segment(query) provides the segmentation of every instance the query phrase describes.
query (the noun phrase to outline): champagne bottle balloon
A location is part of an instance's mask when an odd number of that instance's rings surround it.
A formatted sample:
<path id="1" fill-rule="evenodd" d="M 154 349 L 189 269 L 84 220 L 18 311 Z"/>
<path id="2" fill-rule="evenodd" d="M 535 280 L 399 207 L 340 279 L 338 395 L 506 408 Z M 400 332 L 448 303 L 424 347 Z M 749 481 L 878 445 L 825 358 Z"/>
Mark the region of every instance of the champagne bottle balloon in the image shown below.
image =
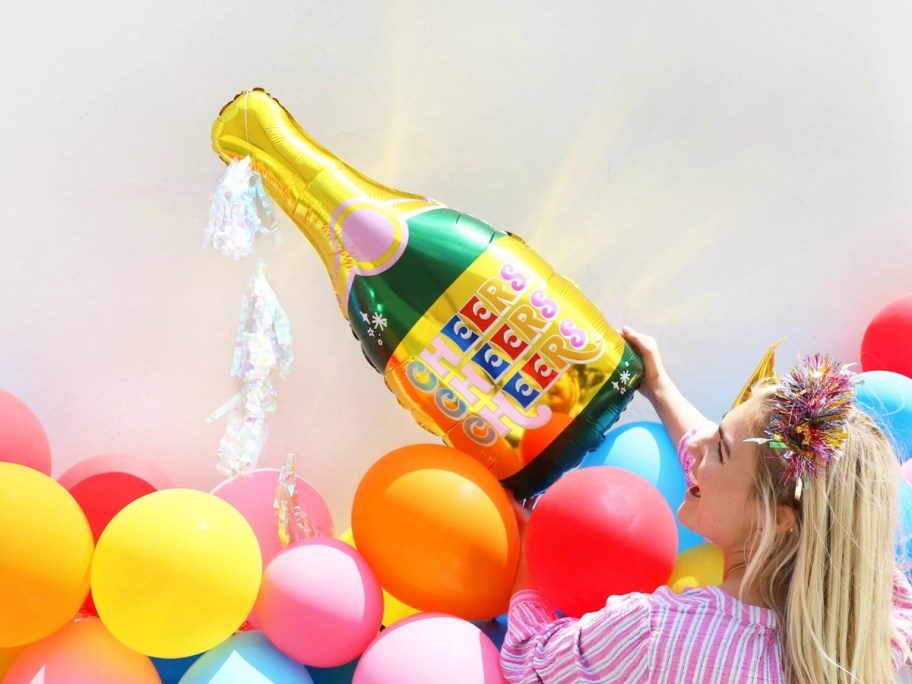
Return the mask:
<path id="1" fill-rule="evenodd" d="M 307 238 L 325 263 L 342 315 L 347 319 L 369 364 L 384 376 L 387 386 L 420 425 L 484 464 L 515 496 L 526 498 L 542 491 L 598 444 L 628 403 L 642 376 L 642 361 L 572 282 L 561 276 L 517 236 L 423 196 L 387 187 L 344 163 L 309 136 L 278 101 L 260 89 L 243 92 L 225 106 L 212 126 L 213 148 L 225 163 L 248 156 L 269 194 Z"/>

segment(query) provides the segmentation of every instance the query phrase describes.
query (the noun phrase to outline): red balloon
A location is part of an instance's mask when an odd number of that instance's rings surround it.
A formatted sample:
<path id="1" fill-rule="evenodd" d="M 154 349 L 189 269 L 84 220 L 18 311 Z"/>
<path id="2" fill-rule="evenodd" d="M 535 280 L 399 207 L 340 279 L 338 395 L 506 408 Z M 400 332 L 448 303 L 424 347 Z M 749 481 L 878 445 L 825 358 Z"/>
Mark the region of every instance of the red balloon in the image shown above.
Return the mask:
<path id="1" fill-rule="evenodd" d="M 543 494 L 532 513 L 527 531 L 526 550 L 529 568 L 536 585 L 549 603 L 567 615 L 576 617 L 602 608 L 609 595 L 633 592 L 651 592 L 668 581 L 675 563 L 678 543 L 675 516 L 659 491 L 644 478 L 628 471 L 608 466 L 594 466 L 567 473 Z"/>
<path id="2" fill-rule="evenodd" d="M 14 463 L 32 468 L 47 475 L 51 475 L 51 457 L 50 446 L 43 425 L 31 409 L 21 400 L 7 391 L 0 390 L 0 461 Z"/>
<path id="3" fill-rule="evenodd" d="M 86 516 L 96 543 L 104 529 L 113 517 L 129 503 L 155 491 L 174 487 L 173 481 L 156 465 L 142 459 L 125 455 L 110 454 L 93 457 L 75 464 L 59 477 L 58 481 L 76 499 Z"/>
<path id="4" fill-rule="evenodd" d="M 123 455 L 111 454 L 96 456 L 77 463 L 58 477 L 58 482 L 72 495 L 84 512 L 89 523 L 95 544 L 112 518 L 128 504 L 143 496 L 159 490 L 174 487 L 173 482 L 157 465 L 139 458 Z M 88 594 L 82 611 L 90 615 L 97 615 L 92 594 Z"/>
<path id="5" fill-rule="evenodd" d="M 873 317 L 866 330 L 861 345 L 860 361 L 864 371 L 885 370 L 912 377 L 912 309 L 912 292 L 890 302 Z"/>

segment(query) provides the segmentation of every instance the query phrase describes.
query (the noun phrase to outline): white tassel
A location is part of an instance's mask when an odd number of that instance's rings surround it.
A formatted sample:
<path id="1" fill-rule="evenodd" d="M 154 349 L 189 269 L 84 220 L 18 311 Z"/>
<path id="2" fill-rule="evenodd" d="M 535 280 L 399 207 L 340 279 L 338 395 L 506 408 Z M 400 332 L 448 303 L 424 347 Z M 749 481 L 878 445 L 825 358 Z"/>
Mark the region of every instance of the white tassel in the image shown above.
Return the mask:
<path id="1" fill-rule="evenodd" d="M 251 161 L 248 156 L 241 160 L 233 160 L 220 179 L 210 205 L 209 220 L 203 247 L 211 246 L 222 254 L 236 259 L 254 253 L 254 237 L 259 233 L 275 235 L 275 244 L 277 249 L 281 240 L 260 175 L 251 168 Z M 260 218 L 260 208 L 269 223 L 268 228 Z"/>

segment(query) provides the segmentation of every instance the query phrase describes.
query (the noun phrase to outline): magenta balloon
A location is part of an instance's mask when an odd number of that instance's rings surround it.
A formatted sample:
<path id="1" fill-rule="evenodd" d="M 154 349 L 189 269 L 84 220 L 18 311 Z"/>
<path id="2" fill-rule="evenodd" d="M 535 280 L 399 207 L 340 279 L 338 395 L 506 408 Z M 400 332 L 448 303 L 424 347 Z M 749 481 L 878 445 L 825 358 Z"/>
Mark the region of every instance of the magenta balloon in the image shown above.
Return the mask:
<path id="1" fill-rule="evenodd" d="M 251 470 L 247 477 L 236 476 L 228 479 L 214 488 L 211 493 L 231 504 L 242 514 L 251 526 L 258 540 L 262 555 L 264 569 L 270 561 L 283 547 L 278 534 L 278 524 L 274 509 L 274 504 L 280 471 L 276 469 L 264 469 Z M 298 502 L 310 525 L 319 536 L 334 538 L 334 528 L 331 513 L 324 499 L 311 484 L 301 477 L 297 477 Z"/>
<path id="2" fill-rule="evenodd" d="M 271 642 L 282 652 L 301 663 L 318 667 L 336 667 L 355 660 L 379 631 L 383 613 L 382 589 L 372 569 L 356 549 L 336 539 L 316 538 L 291 544 L 268 564 L 265 570 L 256 608 L 263 630 Z"/>
<path id="3" fill-rule="evenodd" d="M 492 641 L 474 624 L 452 616 L 435 613 L 423 613 L 405 619 L 384 630 L 367 648 L 359 660 L 352 680 L 352 684 L 428 684 L 501 684 L 505 681 L 501 675 L 499 651 Z"/>
<path id="4" fill-rule="evenodd" d="M 0 390 L 0 461 L 20 464 L 37 470 L 47 475 L 51 475 L 51 457 L 50 446 L 43 425 L 33 411 L 21 400 L 7 391 Z"/>

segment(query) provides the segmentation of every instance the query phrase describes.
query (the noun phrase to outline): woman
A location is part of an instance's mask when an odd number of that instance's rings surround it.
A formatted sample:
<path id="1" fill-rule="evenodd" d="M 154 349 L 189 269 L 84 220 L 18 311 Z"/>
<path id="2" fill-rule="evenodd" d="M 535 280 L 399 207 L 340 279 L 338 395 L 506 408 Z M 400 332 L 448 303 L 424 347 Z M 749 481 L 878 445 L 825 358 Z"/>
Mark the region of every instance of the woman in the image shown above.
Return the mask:
<path id="1" fill-rule="evenodd" d="M 810 684 L 825 682 L 889 683 L 910 656 L 912 633 L 912 588 L 894 566 L 898 463 L 886 438 L 866 415 L 854 408 L 853 374 L 824 357 L 808 357 L 787 375 L 767 385 L 755 387 L 751 398 L 728 413 L 716 427 L 687 401 L 666 374 L 654 340 L 625 327 L 624 337 L 643 358 L 645 369 L 640 391 L 650 400 L 668 432 L 691 457 L 690 488 L 678 512 L 680 521 L 718 546 L 724 554 L 724 578 L 721 586 L 689 589 L 677 595 L 664 586 L 653 593 L 609 597 L 605 608 L 577 619 L 559 619 L 534 588 L 523 557 L 514 587 L 502 657 L 502 671 L 509 682 L 782 682 Z M 517 506 L 517 515 L 523 535 L 529 513 Z"/>

